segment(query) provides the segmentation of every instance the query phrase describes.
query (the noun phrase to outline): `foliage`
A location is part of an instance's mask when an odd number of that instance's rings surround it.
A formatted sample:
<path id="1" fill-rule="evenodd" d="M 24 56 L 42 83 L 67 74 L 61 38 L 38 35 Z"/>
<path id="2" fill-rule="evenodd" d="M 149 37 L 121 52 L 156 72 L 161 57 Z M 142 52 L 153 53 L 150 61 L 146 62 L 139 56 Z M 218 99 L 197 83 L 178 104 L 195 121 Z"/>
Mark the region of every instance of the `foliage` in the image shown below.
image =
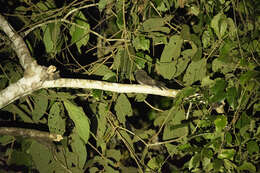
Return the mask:
<path id="1" fill-rule="evenodd" d="M 2 109 L 1 115 L 1 120 L 46 126 L 50 132 L 64 135 L 64 139 L 59 143 L 48 144 L 40 143 L 33 139 L 16 139 L 9 136 L 0 136 L 1 152 L 0 160 L 5 160 L 8 166 L 20 166 L 29 170 L 45 172 L 155 172 L 255 172 L 260 170 L 259 148 L 260 140 L 259 114 L 260 108 L 259 92 L 260 22 L 260 2 L 245 0 L 190 1 L 178 0 L 108 0 L 101 0 L 97 3 L 90 1 L 28 1 L 18 0 L 17 6 L 11 1 L 6 2 L 9 8 L 5 9 L 5 14 L 11 14 L 8 20 L 16 21 L 14 28 L 21 33 L 31 32 L 24 38 L 37 62 L 56 65 L 63 76 L 99 79 L 112 82 L 129 83 L 133 82 L 136 69 L 144 69 L 153 77 L 166 83 L 169 88 L 181 89 L 176 98 L 166 98 L 137 94 L 121 94 L 98 90 L 58 89 L 40 90 Z M 9 59 L 1 59 L 1 89 L 16 81 L 22 76 L 21 67 Z M 1 56 L 14 54 L 7 46 L 1 48 Z M 7 38 L 2 38 L 2 45 L 8 45 Z M 194 97 L 194 93 L 199 93 L 199 97 Z"/>

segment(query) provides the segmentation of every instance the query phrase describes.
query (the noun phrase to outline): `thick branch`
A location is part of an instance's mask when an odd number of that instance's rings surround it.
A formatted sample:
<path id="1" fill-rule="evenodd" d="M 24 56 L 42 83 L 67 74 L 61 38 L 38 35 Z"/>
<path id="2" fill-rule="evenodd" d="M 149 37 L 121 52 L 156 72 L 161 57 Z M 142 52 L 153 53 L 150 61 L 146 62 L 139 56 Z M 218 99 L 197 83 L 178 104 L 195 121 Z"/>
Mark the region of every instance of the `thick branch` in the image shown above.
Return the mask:
<path id="1" fill-rule="evenodd" d="M 46 81 L 42 84 L 42 88 L 67 87 L 65 88 L 78 88 L 93 89 L 97 89 L 115 92 L 120 93 L 138 93 L 149 94 L 165 96 L 172 97 L 176 97 L 178 90 L 168 89 L 163 89 L 163 90 L 159 88 L 146 85 L 128 84 L 112 83 L 108 82 L 91 80 L 79 79 L 67 79 L 64 78 L 60 79 L 48 81 Z"/>
<path id="2" fill-rule="evenodd" d="M 48 132 L 38 131 L 40 130 L 28 129 L 21 128 L 7 127 L 0 127 L 0 135 L 8 135 L 18 137 L 27 137 L 35 139 L 41 141 L 55 141 L 57 142 L 63 139 L 63 137 L 62 136 L 58 134 L 53 134 Z"/>
<path id="3" fill-rule="evenodd" d="M 51 76 L 55 70 L 53 70 L 54 65 L 48 68 L 38 65 L 36 61 L 32 58 L 28 49 L 24 41 L 21 36 L 18 35 L 10 25 L 6 19 L 0 14 L 0 29 L 2 29 L 6 34 L 12 42 L 12 46 L 16 53 L 19 59 L 20 63 L 25 70 L 24 75 L 25 76 L 15 83 L 11 84 L 6 88 L 0 92 L 0 108 L 19 98 L 32 92 L 40 88 L 41 84 Z"/>
<path id="4" fill-rule="evenodd" d="M 12 44 L 13 48 L 17 55 L 19 59 L 21 65 L 25 70 L 29 68 L 34 61 L 32 60 L 34 60 L 31 56 L 29 51 L 24 41 L 20 35 L 18 35 L 12 27 L 4 17 L 0 14 L 0 28 L 2 29 L 12 42 Z"/>

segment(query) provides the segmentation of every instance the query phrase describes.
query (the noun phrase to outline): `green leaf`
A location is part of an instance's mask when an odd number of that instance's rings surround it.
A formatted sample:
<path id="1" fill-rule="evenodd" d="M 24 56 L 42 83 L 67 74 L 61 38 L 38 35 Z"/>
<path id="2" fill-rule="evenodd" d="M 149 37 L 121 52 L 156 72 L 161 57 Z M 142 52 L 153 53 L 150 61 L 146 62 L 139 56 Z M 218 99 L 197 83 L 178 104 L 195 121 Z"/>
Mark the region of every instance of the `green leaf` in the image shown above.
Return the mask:
<path id="1" fill-rule="evenodd" d="M 216 128 L 216 132 L 219 133 L 220 132 L 226 127 L 227 123 L 227 117 L 223 115 L 219 115 L 221 116 L 218 116 L 214 122 Z"/>
<path id="2" fill-rule="evenodd" d="M 164 157 L 162 155 L 158 155 L 158 156 L 152 158 L 148 161 L 147 166 L 152 169 L 155 170 L 159 170 L 162 166 L 164 162 Z M 148 169 L 145 171 L 149 172 Z"/>
<path id="3" fill-rule="evenodd" d="M 176 67 L 175 67 L 177 62 L 175 61 L 171 61 L 173 62 L 157 62 L 156 65 L 156 71 L 166 79 L 170 79 L 169 80 L 173 78 L 175 73 L 176 73 Z"/>
<path id="4" fill-rule="evenodd" d="M 171 121 L 168 123 L 166 125 L 164 129 L 163 136 L 163 140 L 167 140 L 175 138 L 180 137 L 187 135 L 188 131 L 188 129 L 186 125 L 182 124 L 181 123 L 182 120 L 185 120 L 185 114 L 184 110 L 174 110 L 174 108 L 172 108 L 168 113 Z"/>
<path id="5" fill-rule="evenodd" d="M 123 13 L 121 9 L 117 14 L 117 16 L 116 23 L 119 29 L 124 29 L 124 20 L 123 22 L 124 18 L 123 20 Z"/>
<path id="6" fill-rule="evenodd" d="M 139 67 L 140 69 L 144 69 L 145 68 L 145 64 L 151 62 L 152 62 L 152 60 L 150 56 L 147 55 L 146 56 L 144 52 L 137 52 L 136 54 L 136 58 L 134 60 L 138 68 Z M 149 66 L 151 66 L 150 64 Z"/>
<path id="7" fill-rule="evenodd" d="M 257 72 L 255 71 L 248 71 L 246 72 L 240 76 L 239 80 L 241 84 L 241 85 L 245 86 L 249 81 L 250 80 L 256 76 Z"/>
<path id="8" fill-rule="evenodd" d="M 244 111 L 236 123 L 235 127 L 239 129 L 241 129 L 246 126 L 250 125 L 251 118 L 250 120 L 250 118 Z"/>
<path id="9" fill-rule="evenodd" d="M 108 0 L 100 0 L 98 3 L 98 7 L 100 12 L 104 11 L 103 10 L 103 8 L 104 10 L 107 4 Z"/>
<path id="10" fill-rule="evenodd" d="M 34 163 L 37 169 L 41 172 L 53 172 L 50 163 L 52 159 L 52 156 L 48 148 L 45 146 L 35 141 L 33 141 L 28 151 L 31 155 Z"/>
<path id="11" fill-rule="evenodd" d="M 156 28 L 160 27 L 164 25 L 164 19 L 162 18 L 150 18 L 146 20 L 143 24 L 143 28 L 144 32 L 147 32 L 156 31 Z"/>
<path id="12" fill-rule="evenodd" d="M 207 65 L 206 59 L 202 59 L 198 61 L 192 61 L 190 65 L 188 67 L 188 69 L 187 69 L 185 74 L 183 80 L 184 81 L 186 86 L 190 85 L 195 82 L 203 79 L 206 75 L 206 63 Z"/>
<path id="13" fill-rule="evenodd" d="M 98 114 L 97 119 L 98 123 L 97 132 L 97 137 L 103 139 L 103 137 L 108 130 L 107 125 L 107 120 L 106 118 L 108 115 L 109 114 L 108 105 L 104 103 L 100 103 L 98 106 Z M 102 140 L 101 140 L 102 142 L 104 141 Z"/>
<path id="14" fill-rule="evenodd" d="M 48 97 L 46 97 L 46 90 L 42 90 L 38 93 L 39 94 L 33 97 L 34 99 L 34 108 L 32 112 L 32 117 L 35 122 L 38 122 L 42 117 L 45 113 L 47 109 L 48 103 Z"/>
<path id="15" fill-rule="evenodd" d="M 170 39 L 168 44 L 165 45 L 164 49 L 160 58 L 160 62 L 163 63 L 172 61 L 172 59 L 176 59 L 180 56 L 182 44 L 183 44 L 183 38 L 182 40 L 181 36 L 177 35 L 173 35 Z"/>
<path id="16" fill-rule="evenodd" d="M 221 19 L 225 17 L 225 15 L 221 12 L 219 13 L 215 16 L 213 18 L 211 21 L 211 25 L 210 26 L 212 27 L 219 39 L 221 38 L 220 29 L 220 25 L 219 27 Z"/>
<path id="17" fill-rule="evenodd" d="M 258 153 L 259 151 L 259 146 L 257 142 L 255 141 L 249 141 L 247 144 L 247 150 L 249 154 Z"/>
<path id="18" fill-rule="evenodd" d="M 6 135 L 1 135 L 0 142 L 1 145 L 4 146 L 10 144 L 11 143 L 16 139 L 12 136 Z"/>
<path id="19" fill-rule="evenodd" d="M 218 158 L 221 159 L 227 159 L 232 160 L 236 153 L 236 150 L 234 149 L 221 149 L 220 153 L 218 154 Z"/>
<path id="20" fill-rule="evenodd" d="M 189 164 L 189 170 L 190 170 L 199 166 L 199 165 L 201 158 L 199 153 L 197 153 L 190 159 Z"/>
<path id="21" fill-rule="evenodd" d="M 222 20 L 221 22 L 220 29 L 220 37 L 222 38 L 225 34 L 227 31 L 227 29 L 228 25 L 226 20 Z"/>
<path id="22" fill-rule="evenodd" d="M 228 144 L 232 145 L 232 137 L 231 133 L 227 132 L 225 135 L 225 139 L 227 143 Z"/>
<path id="23" fill-rule="evenodd" d="M 210 76 L 207 76 L 203 78 L 202 81 L 201 85 L 202 87 L 209 86 L 213 86 L 211 85 L 215 84 L 214 80 L 210 79 Z"/>
<path id="24" fill-rule="evenodd" d="M 202 39 L 203 48 L 208 48 L 211 44 L 211 36 L 210 31 L 207 31 L 207 30 L 203 32 Z"/>
<path id="25" fill-rule="evenodd" d="M 72 43 L 76 42 L 76 46 L 77 46 L 79 52 L 81 53 L 81 46 L 86 45 L 89 39 L 89 35 L 90 27 L 88 23 L 87 24 L 87 20 L 84 15 L 80 10 L 75 16 L 75 20 L 73 21 L 78 25 L 72 25 L 70 28 L 71 41 Z"/>
<path id="26" fill-rule="evenodd" d="M 180 35 L 184 40 L 191 40 L 190 27 L 188 25 L 184 24 L 182 27 L 182 29 Z"/>
<path id="27" fill-rule="evenodd" d="M 30 167 L 34 166 L 32 164 L 32 160 L 31 155 L 30 155 L 27 153 L 15 150 L 11 153 L 11 156 L 9 162 L 10 165 L 25 166 Z"/>
<path id="28" fill-rule="evenodd" d="M 242 165 L 240 167 L 239 165 L 239 170 L 244 171 L 256 172 L 256 168 L 254 164 L 250 163 L 251 162 L 244 161 Z"/>
<path id="29" fill-rule="evenodd" d="M 125 95 L 126 94 L 120 94 L 120 95 L 117 99 L 115 107 L 116 112 L 118 119 L 121 123 L 125 123 L 125 117 L 128 116 L 132 116 L 133 113 L 131 105 L 129 101 Z"/>
<path id="30" fill-rule="evenodd" d="M 215 85 L 210 89 L 213 94 L 210 98 L 210 101 L 211 103 L 218 102 L 222 101 L 225 97 L 225 91 L 226 85 L 226 81 L 222 79 L 216 79 Z"/>
<path id="31" fill-rule="evenodd" d="M 201 156 L 203 157 L 210 158 L 214 157 L 214 153 L 213 153 L 212 149 L 208 148 L 203 148 L 201 152 Z"/>
<path id="32" fill-rule="evenodd" d="M 145 36 L 143 35 L 139 35 L 133 39 L 133 45 L 137 51 L 140 50 L 142 50 L 150 52 L 150 40 L 145 38 Z"/>
<path id="33" fill-rule="evenodd" d="M 200 11 L 199 7 L 198 7 L 194 5 L 192 6 L 191 7 L 190 13 L 196 16 L 198 16 L 200 12 Z"/>
<path id="34" fill-rule="evenodd" d="M 233 109 L 237 107 L 238 103 L 237 101 L 238 99 L 238 92 L 236 88 L 234 87 L 229 88 L 227 89 L 227 93 L 226 95 L 227 101 L 229 104 Z"/>
<path id="35" fill-rule="evenodd" d="M 105 65 L 104 64 L 96 63 L 95 64 L 89 71 L 92 71 L 92 74 L 99 76 L 104 76 L 108 74 L 112 74 L 110 75 L 115 76 L 115 73 Z"/>
<path id="36" fill-rule="evenodd" d="M 220 172 L 218 171 L 222 168 L 220 167 L 223 167 L 223 160 L 218 159 L 214 159 L 213 163 L 213 167 L 216 172 Z"/>
<path id="37" fill-rule="evenodd" d="M 61 116 L 62 108 L 63 108 L 60 102 L 55 102 L 52 106 L 50 110 L 50 112 L 48 116 L 48 124 L 49 130 L 51 133 L 55 133 L 58 134 L 63 135 L 64 131 L 65 133 L 65 129 L 66 123 L 64 118 L 63 120 Z"/>
<path id="38" fill-rule="evenodd" d="M 33 120 L 20 108 L 13 104 L 9 104 L 9 105 L 3 108 L 2 110 L 10 112 L 14 114 L 17 114 L 22 120 L 23 121 L 26 123 L 33 123 Z"/>
<path id="39" fill-rule="evenodd" d="M 83 169 L 84 166 L 87 158 L 87 152 L 85 144 L 76 133 L 73 133 L 71 136 L 72 140 L 71 147 L 72 147 L 72 151 L 78 156 L 78 162 L 77 167 L 81 169 Z"/>
<path id="40" fill-rule="evenodd" d="M 121 153 L 120 150 L 112 149 L 110 149 L 106 151 L 106 157 L 111 158 L 112 158 L 118 162 L 119 162 L 122 156 L 121 157 Z"/>
<path id="41" fill-rule="evenodd" d="M 228 18 L 227 21 L 229 30 L 228 34 L 229 34 L 231 39 L 234 40 L 232 39 L 236 38 L 237 28 L 233 20 L 234 19 Z"/>
<path id="42" fill-rule="evenodd" d="M 69 116 L 73 121 L 75 125 L 76 131 L 83 141 L 86 143 L 88 142 L 90 130 L 89 120 L 82 109 L 82 108 L 75 105 L 68 101 L 64 101 L 64 104 L 68 112 Z"/>
<path id="43" fill-rule="evenodd" d="M 186 56 L 177 60 L 173 60 L 176 61 L 177 61 L 176 70 L 176 71 L 174 75 L 174 77 L 177 77 L 183 73 L 187 67 L 189 62 L 190 62 L 190 58 Z"/>
<path id="44" fill-rule="evenodd" d="M 222 57 L 214 59 L 212 63 L 212 69 L 214 72 L 218 72 L 219 71 L 225 74 L 229 73 L 235 70 L 236 66 L 237 65 L 230 61 L 227 61 L 227 57 L 225 56 L 226 57 Z"/>
<path id="45" fill-rule="evenodd" d="M 50 26 L 49 28 L 50 24 L 46 24 L 48 25 L 42 27 L 42 29 L 44 33 L 43 40 L 45 47 L 47 53 L 49 53 L 53 51 L 54 45 L 54 44 L 51 37 L 52 35 L 51 36 Z"/>

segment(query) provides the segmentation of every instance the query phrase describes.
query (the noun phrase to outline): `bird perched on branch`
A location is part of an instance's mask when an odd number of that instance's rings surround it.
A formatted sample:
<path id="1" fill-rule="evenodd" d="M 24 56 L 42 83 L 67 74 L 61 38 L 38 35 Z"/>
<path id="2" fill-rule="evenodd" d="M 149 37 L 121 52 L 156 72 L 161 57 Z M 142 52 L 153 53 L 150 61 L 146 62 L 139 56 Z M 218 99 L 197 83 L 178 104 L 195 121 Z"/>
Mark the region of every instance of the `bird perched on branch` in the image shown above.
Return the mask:
<path id="1" fill-rule="evenodd" d="M 146 71 L 140 69 L 141 70 L 137 70 L 135 73 L 135 77 L 138 83 L 143 85 L 147 85 L 160 88 L 161 89 L 166 89 L 165 85 L 164 83 L 153 79 L 149 76 L 148 75 L 146 72 Z"/>

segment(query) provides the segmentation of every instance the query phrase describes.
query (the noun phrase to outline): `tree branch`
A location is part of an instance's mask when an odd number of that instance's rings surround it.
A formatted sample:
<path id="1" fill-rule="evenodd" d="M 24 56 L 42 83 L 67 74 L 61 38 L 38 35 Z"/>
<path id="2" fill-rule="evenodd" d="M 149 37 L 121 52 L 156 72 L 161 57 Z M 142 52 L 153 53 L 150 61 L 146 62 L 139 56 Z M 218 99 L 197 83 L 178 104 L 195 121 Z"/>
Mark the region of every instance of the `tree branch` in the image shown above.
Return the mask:
<path id="1" fill-rule="evenodd" d="M 157 87 L 153 87 L 148 85 L 130 84 L 111 83 L 109 82 L 92 80 L 80 79 L 75 79 L 59 78 L 61 79 L 46 81 L 42 84 L 42 88 L 57 88 L 61 87 L 72 88 L 96 89 L 104 90 L 109 91 L 120 93 L 137 93 L 150 94 L 164 96 L 172 97 L 176 97 L 178 90 L 170 89 L 161 89 Z"/>
<path id="2" fill-rule="evenodd" d="M 33 129 L 16 128 L 12 127 L 0 127 L 0 135 L 8 135 L 18 137 L 27 137 L 35 139 L 41 141 L 53 141 L 57 142 L 62 140 L 64 138 L 61 135 L 37 130 Z"/>
<path id="3" fill-rule="evenodd" d="M 53 80 L 52 77 L 54 73 L 56 68 L 53 66 L 46 67 L 38 65 L 36 61 L 32 58 L 28 49 L 22 37 L 18 35 L 1 14 L 0 15 L 0 27 L 7 35 L 11 40 L 13 44 L 13 47 L 19 59 L 21 64 L 25 70 L 24 77 L 19 80 L 15 83 L 11 84 L 6 88 L 0 92 L 0 108 L 1 108 L 16 100 L 37 90 L 43 88 L 65 87 L 70 88 L 98 89 L 103 90 L 121 93 L 140 93 L 158 95 L 171 97 L 175 97 L 179 90 L 165 89 L 159 89 L 159 88 L 146 85 L 139 85 L 127 84 L 111 83 L 102 81 L 98 81 L 81 79 L 63 79 Z"/>

